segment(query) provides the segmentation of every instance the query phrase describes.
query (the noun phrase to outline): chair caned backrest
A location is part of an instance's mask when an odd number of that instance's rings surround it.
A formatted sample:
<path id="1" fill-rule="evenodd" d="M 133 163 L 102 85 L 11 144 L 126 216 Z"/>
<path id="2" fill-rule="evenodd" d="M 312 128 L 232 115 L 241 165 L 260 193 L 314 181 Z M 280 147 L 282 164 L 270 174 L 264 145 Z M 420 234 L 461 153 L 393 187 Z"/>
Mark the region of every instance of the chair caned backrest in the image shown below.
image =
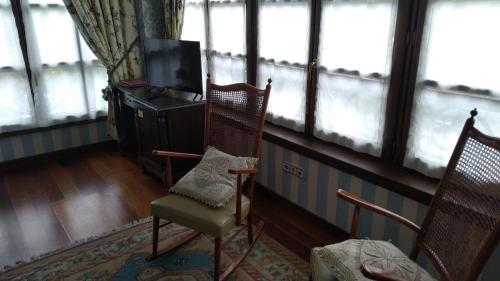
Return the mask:
<path id="1" fill-rule="evenodd" d="M 268 80 L 268 84 L 264 90 L 260 90 L 249 84 L 241 83 L 222 86 L 211 83 L 210 75 L 208 75 L 207 82 L 207 91 L 205 111 L 205 134 L 204 149 L 208 146 L 212 146 L 222 151 L 235 156 L 254 157 L 259 157 L 259 152 L 266 112 L 271 86 L 271 79 Z"/>
<path id="2" fill-rule="evenodd" d="M 488 258 L 498 243 L 500 234 L 500 139 L 484 135 L 474 127 L 474 117 L 478 111 L 473 110 L 463 129 L 438 189 L 433 199 L 417 240 L 417 246 L 429 256 L 445 280 L 476 280 Z"/>

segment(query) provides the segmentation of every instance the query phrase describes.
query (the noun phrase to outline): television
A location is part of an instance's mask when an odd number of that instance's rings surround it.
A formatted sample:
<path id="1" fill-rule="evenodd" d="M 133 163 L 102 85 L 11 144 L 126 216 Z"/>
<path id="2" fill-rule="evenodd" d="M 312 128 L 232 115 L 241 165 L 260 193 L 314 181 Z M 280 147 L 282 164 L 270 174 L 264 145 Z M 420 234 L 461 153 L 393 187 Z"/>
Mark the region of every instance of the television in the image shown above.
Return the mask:
<path id="1" fill-rule="evenodd" d="M 199 42 L 167 39 L 161 39 L 145 38 L 143 46 L 147 81 L 149 85 L 162 88 L 172 89 L 190 92 L 198 94 L 202 94 L 203 89 L 202 84 L 201 61 L 200 46 Z"/>

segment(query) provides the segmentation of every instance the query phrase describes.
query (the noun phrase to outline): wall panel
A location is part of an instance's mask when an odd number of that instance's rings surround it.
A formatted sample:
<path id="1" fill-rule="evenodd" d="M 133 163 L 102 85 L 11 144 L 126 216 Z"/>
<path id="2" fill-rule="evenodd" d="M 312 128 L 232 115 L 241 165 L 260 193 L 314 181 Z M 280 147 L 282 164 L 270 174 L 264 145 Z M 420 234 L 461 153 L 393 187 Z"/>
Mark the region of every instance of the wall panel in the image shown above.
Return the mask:
<path id="1" fill-rule="evenodd" d="M 12 136 L 0 138 L 0 163 L 3 162 L 57 151 L 102 142 L 109 140 L 106 130 L 106 120 L 89 123 L 68 127 L 51 129 Z"/>
<path id="2" fill-rule="evenodd" d="M 350 228 L 354 206 L 336 197 L 336 189 L 341 188 L 351 192 L 366 200 L 388 209 L 403 216 L 420 225 L 424 219 L 428 206 L 366 181 L 277 145 L 264 140 L 262 145 L 261 158 L 259 162 L 259 172 L 257 176 L 257 182 L 289 201 L 348 232 Z M 359 237 L 383 240 L 389 240 L 400 248 L 404 253 L 409 254 L 416 237 L 415 233 L 408 228 L 394 221 L 363 209 L 360 214 Z M 500 275 L 500 247 L 497 246 L 496 250 L 490 259 L 488 264 L 483 272 L 482 281 L 497 281 Z M 302 179 L 283 171 L 282 164 L 283 160 L 298 166 L 305 171 Z M 423 255 L 419 255 L 418 262 L 435 276 L 437 276 L 431 264 Z"/>

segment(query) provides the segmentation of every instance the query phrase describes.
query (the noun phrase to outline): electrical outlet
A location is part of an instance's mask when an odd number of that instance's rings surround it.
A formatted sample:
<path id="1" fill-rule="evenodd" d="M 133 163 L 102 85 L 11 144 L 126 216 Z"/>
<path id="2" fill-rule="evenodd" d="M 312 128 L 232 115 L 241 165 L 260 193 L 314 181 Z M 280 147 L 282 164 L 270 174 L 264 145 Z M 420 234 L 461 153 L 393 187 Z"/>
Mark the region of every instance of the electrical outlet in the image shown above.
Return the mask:
<path id="1" fill-rule="evenodd" d="M 284 171 L 292 175 L 297 177 L 302 178 L 304 177 L 304 173 L 303 169 L 292 164 L 286 161 L 283 161 L 283 171 Z"/>

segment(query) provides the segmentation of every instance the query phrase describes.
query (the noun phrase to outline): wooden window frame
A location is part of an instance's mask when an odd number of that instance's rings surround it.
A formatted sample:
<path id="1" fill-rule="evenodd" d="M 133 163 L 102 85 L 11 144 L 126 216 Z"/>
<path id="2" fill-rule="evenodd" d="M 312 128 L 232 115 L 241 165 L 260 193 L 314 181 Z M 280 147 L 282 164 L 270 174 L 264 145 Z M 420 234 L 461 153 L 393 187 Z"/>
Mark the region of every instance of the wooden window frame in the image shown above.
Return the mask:
<path id="1" fill-rule="evenodd" d="M 399 0 L 397 14 L 392 58 L 391 77 L 386 103 L 385 121 L 382 148 L 382 153 L 380 158 L 357 152 L 333 143 L 329 143 L 318 139 L 313 136 L 315 120 L 318 75 L 317 60 L 319 51 L 323 0 L 310 0 L 310 29 L 307 82 L 306 91 L 305 126 L 304 133 L 299 133 L 267 122 L 263 137 L 269 141 L 277 144 L 379 185 L 420 202 L 429 203 L 437 187 L 438 181 L 407 168 L 402 165 L 405 154 L 411 118 L 420 51 L 428 0 L 421 0 L 411 1 Z M 258 25 L 259 1 L 246 1 L 247 17 L 247 78 L 249 83 L 256 85 L 258 52 L 258 38 L 259 34 Z"/>

